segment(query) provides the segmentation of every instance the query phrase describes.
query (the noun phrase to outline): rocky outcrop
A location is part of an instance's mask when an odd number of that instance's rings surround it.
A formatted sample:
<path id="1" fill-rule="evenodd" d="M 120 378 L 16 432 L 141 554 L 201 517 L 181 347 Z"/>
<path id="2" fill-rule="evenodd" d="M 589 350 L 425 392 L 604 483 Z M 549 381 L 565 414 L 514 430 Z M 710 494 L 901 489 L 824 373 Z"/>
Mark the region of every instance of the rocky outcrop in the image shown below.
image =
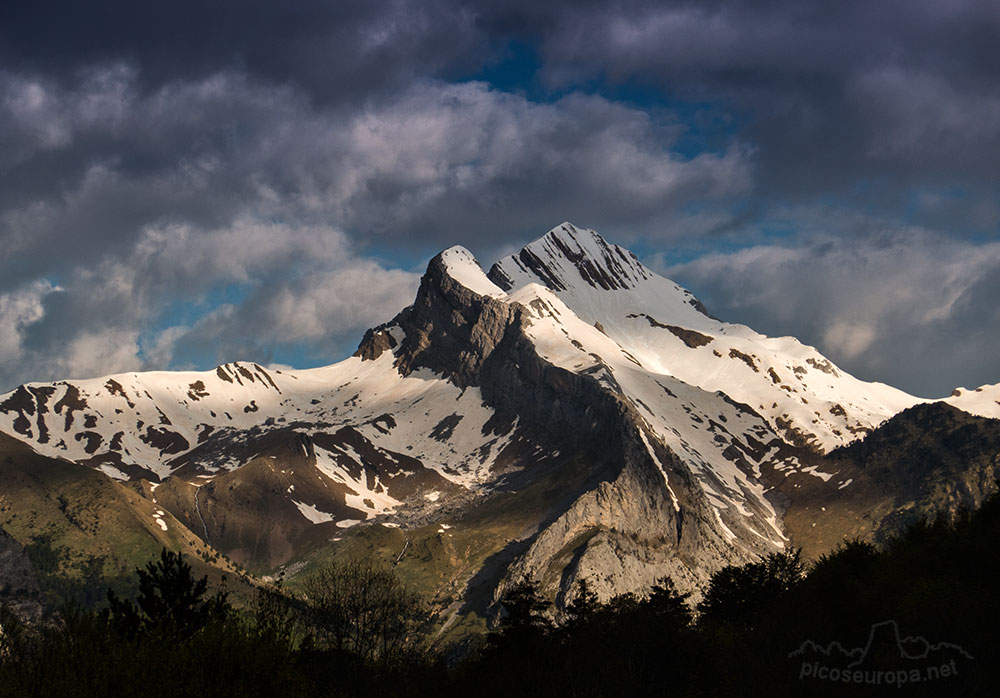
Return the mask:
<path id="1" fill-rule="evenodd" d="M 368 330 L 367 330 L 362 339 L 357 350 L 353 355 L 367 361 L 376 359 L 384 352 L 392 349 L 398 344 L 389 330 L 389 325 L 382 325 Z"/>
<path id="2" fill-rule="evenodd" d="M 632 406 L 592 376 L 574 373 L 543 360 L 525 330 L 527 321 L 523 306 L 474 292 L 450 277 L 439 256 L 430 262 L 413 306 L 390 322 L 406 333 L 396 353 L 396 365 L 403 374 L 426 367 L 462 386 L 479 386 L 485 403 L 496 411 L 498 421 L 517 421 L 524 428 L 538 432 L 551 451 L 572 451 L 589 454 L 578 466 L 596 474 L 591 488 L 579 492 L 529 539 L 526 551 L 515 557 L 493 594 L 498 598 L 508 586 L 528 578 L 540 582 L 544 590 L 563 604 L 574 596 L 577 580 L 585 578 L 602 599 L 627 591 L 642 592 L 663 576 L 671 576 L 682 590 L 697 592 L 713 572 L 726 564 L 751 560 L 776 548 L 734 521 L 728 522 L 736 533 L 727 538 L 702 488 L 692 480 L 687 466 L 647 428 Z M 372 355 L 376 334 L 358 352 Z M 667 472 L 671 491 L 666 488 L 663 471 Z M 655 444 L 652 455 L 646 443 Z"/>
<path id="3" fill-rule="evenodd" d="M 681 460 L 660 443 L 650 452 L 642 442 L 654 438 L 648 431 L 640 437 L 641 427 L 624 421 L 619 424 L 625 435 L 616 454 L 623 464 L 617 476 L 582 494 L 562 515 L 537 534 L 527 551 L 512 564 L 506 577 L 496 591 L 497 600 L 512 585 L 528 579 L 537 583 L 562 606 L 572 600 L 578 591 L 577 581 L 587 579 L 588 587 L 604 600 L 621 593 L 642 594 L 663 577 L 670 577 L 679 589 L 698 597 L 710 575 L 727 564 L 739 564 L 776 550 L 773 544 L 746 531 L 738 522 L 730 521 L 730 527 L 740 533 L 739 540 L 726 535 L 705 495 Z M 661 468 L 666 472 L 667 490 Z"/>
<path id="4" fill-rule="evenodd" d="M 475 293 L 450 276 L 440 254 L 430 262 L 421 282 L 414 304 L 400 313 L 392 323 L 399 326 L 405 334 L 396 357 L 396 366 L 404 376 L 420 368 L 427 368 L 448 378 L 460 387 L 482 384 L 479 374 L 484 364 L 517 317 L 516 308 L 501 301 Z"/>

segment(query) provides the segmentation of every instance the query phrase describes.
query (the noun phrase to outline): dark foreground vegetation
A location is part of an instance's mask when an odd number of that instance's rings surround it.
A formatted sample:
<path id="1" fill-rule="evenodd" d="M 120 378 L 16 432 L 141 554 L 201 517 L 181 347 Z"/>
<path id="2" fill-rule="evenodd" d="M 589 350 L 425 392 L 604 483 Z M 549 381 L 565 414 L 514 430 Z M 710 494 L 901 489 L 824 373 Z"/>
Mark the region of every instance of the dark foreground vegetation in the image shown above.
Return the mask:
<path id="1" fill-rule="evenodd" d="M 211 593 L 180 556 L 167 552 L 138 573 L 139 593 L 133 601 L 110 594 L 104 611 L 66 609 L 42 627 L 22 627 L 8 614 L 0 618 L 0 696 L 580 696 L 692 696 L 995 695 L 1000 682 L 998 662 L 1000 499 L 994 497 L 977 512 L 952 523 L 918 524 L 880 550 L 861 542 L 850 543 L 808 568 L 794 552 L 717 573 L 695 615 L 666 579 L 645 600 L 624 595 L 602 605 L 585 586 L 555 625 L 550 608 L 529 585 L 508 593 L 497 628 L 481 641 L 446 647 L 432 646 L 423 626 L 427 612 L 389 571 L 361 562 L 325 568 L 308 580 L 302 599 L 283 593 L 279 586 L 262 590 L 251 608 L 234 609 L 224 592 Z"/>

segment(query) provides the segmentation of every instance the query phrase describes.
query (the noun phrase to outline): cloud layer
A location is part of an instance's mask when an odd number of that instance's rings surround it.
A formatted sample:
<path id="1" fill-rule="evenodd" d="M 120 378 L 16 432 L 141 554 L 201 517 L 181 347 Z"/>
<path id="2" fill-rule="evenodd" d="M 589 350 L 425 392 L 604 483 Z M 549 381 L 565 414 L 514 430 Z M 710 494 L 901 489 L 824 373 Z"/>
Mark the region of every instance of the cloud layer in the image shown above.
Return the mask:
<path id="1" fill-rule="evenodd" d="M 0 391 L 23 381 L 148 368 L 199 366 L 236 358 L 316 364 L 348 354 L 364 327 L 387 319 L 410 300 L 424 262 L 441 248 L 462 243 L 486 260 L 510 251 L 567 218 L 641 250 L 732 318 L 768 331 L 801 335 L 857 373 L 929 395 L 952 384 L 1000 381 L 1000 364 L 990 358 L 997 302 L 993 263 L 1000 224 L 1000 12 L 991 0 L 868 2 L 695 0 L 584 2 L 373 0 L 365 2 L 107 2 L 95 7 L 55 0 L 0 6 Z"/>
<path id="2" fill-rule="evenodd" d="M 865 238 L 810 235 L 779 245 L 760 245 L 729 253 L 709 254 L 662 271 L 700 291 L 710 310 L 725 319 L 738 320 L 770 335 L 793 335 L 822 349 L 830 358 L 862 378 L 911 388 L 924 397 L 943 397 L 959 386 L 974 387 L 996 380 L 996 348 L 1000 343 L 1000 243 L 979 244 L 953 240 L 923 229 L 886 226 Z M 804 227 L 821 211 L 797 211 Z M 878 221 L 865 221 L 869 229 L 877 227 Z"/>
<path id="3" fill-rule="evenodd" d="M 457 243 L 500 248 L 512 230 L 539 232 L 566 213 L 622 226 L 663 221 L 693 200 L 708 206 L 746 190 L 749 180 L 747 153 L 736 146 L 724 153 L 683 157 L 669 150 L 677 127 L 601 97 L 572 93 L 547 104 L 493 89 L 481 82 L 423 82 L 377 105 L 362 105 L 353 111 L 317 106 L 293 88 L 256 83 L 243 74 L 221 73 L 144 92 L 136 69 L 117 65 L 88 71 L 70 85 L 10 74 L 0 75 L 0 130 L 9 140 L 0 168 L 5 206 L 0 214 L 0 302 L 11 309 L 2 316 L 16 347 L 3 360 L 4 382 L 34 379 L 247 358 L 268 359 L 284 348 L 317 360 L 338 359 L 365 328 L 389 318 L 412 300 L 417 274 L 369 256 L 372 249 L 409 249 L 422 262 L 429 250 Z M 171 323 L 177 313 L 196 316 L 185 326 Z"/>

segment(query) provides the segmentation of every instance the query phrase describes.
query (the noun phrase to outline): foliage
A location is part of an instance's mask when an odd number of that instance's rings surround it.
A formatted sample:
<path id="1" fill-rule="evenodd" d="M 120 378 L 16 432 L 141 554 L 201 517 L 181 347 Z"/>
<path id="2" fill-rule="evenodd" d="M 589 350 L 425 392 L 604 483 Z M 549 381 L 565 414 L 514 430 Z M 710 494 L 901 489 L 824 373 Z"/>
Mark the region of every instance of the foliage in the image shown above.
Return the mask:
<path id="1" fill-rule="evenodd" d="M 805 565 L 801 558 L 801 551 L 796 549 L 780 553 L 772 553 L 759 562 L 748 563 L 742 566 L 728 566 L 713 574 L 703 600 L 698 606 L 699 613 L 705 621 L 721 620 L 731 622 L 750 623 L 759 610 L 788 592 L 803 581 L 805 573 Z"/>
<path id="2" fill-rule="evenodd" d="M 7 696 L 146 696 L 156 693 L 181 696 L 234 696 L 305 695 L 295 670 L 293 646 L 286 639 L 254 631 L 253 620 L 236 613 L 222 591 L 206 598 L 207 578 L 195 579 L 181 555 L 164 550 L 158 560 L 136 570 L 140 592 L 136 600 L 124 600 L 109 592 L 109 608 L 100 613 L 67 605 L 55 618 L 11 636 L 0 661 L 0 694 Z"/>
<path id="3" fill-rule="evenodd" d="M 133 637 L 141 632 L 167 639 L 184 640 L 201 630 L 212 621 L 223 618 L 229 611 L 226 592 L 221 591 L 207 599 L 203 598 L 207 590 L 207 576 L 199 580 L 194 579 L 191 566 L 183 560 L 183 556 L 163 548 L 159 561 L 148 563 L 145 570 L 137 569 L 139 592 L 136 601 L 120 599 L 113 591 L 108 591 L 108 619 L 119 631 Z"/>
<path id="4" fill-rule="evenodd" d="M 391 665 L 416 649 L 416 629 L 426 614 L 419 598 L 401 583 L 392 571 L 367 559 L 357 559 L 347 562 L 330 562 L 313 574 L 304 583 L 307 604 L 305 608 L 307 624 L 314 633 L 319 647 L 350 655 L 365 665 L 377 664 Z"/>
<path id="5" fill-rule="evenodd" d="M 279 584 L 261 588 L 253 605 L 242 611 L 232 608 L 224 594 L 209 595 L 204 579 L 195 579 L 181 557 L 167 552 L 137 572 L 139 593 L 135 600 L 115 599 L 105 613 L 67 608 L 44 625 L 24 626 L 0 609 L 0 696 L 27 696 L 310 696 L 484 696 L 725 696 L 878 695 L 838 684 L 802 683 L 799 662 L 788 657 L 806 641 L 863 647 L 873 624 L 894 619 L 902 633 L 960 645 L 973 655 L 949 681 L 892 690 L 895 695 L 991 695 L 1000 677 L 1000 667 L 990 659 L 1000 648 L 995 629 L 1000 603 L 994 587 L 1000 568 L 994 545 L 1000 534 L 1000 498 L 993 498 L 973 515 L 913 527 L 883 548 L 851 540 L 807 569 L 794 551 L 715 574 L 694 617 L 689 599 L 664 578 L 645 596 L 626 594 L 603 601 L 585 581 L 563 591 L 569 602 L 560 612 L 531 583 L 510 587 L 497 604 L 497 624 L 477 653 L 448 664 L 433 658 L 449 656 L 447 647 L 432 655 L 422 651 L 423 607 L 388 569 L 360 561 L 323 568 L 310 578 L 305 598 L 290 596 Z"/>

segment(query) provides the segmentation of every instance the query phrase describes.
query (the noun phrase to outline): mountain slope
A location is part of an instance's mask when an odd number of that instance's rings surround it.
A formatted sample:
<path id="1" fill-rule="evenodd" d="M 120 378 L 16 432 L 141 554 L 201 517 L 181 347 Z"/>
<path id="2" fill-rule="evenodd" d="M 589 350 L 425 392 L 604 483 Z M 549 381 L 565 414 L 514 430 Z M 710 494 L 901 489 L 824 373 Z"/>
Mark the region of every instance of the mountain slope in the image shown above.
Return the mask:
<path id="1" fill-rule="evenodd" d="M 682 590 L 697 591 L 716 569 L 800 544 L 818 553 L 851 526 L 843 517 L 823 536 L 813 535 L 814 508 L 870 489 L 860 454 L 845 448 L 864 436 L 882 438 L 881 422 L 924 401 L 882 384 L 859 381 L 792 337 L 773 338 L 710 317 L 692 294 L 648 270 L 630 252 L 566 223 L 485 272 L 469 251 L 456 246 L 431 259 L 412 305 L 364 336 L 355 355 L 331 367 L 282 372 L 238 361 L 207 372 L 157 372 L 23 386 L 0 398 L 0 429 L 22 442 L 21 462 L 41 457 L 96 477 L 140 483 L 129 491 L 163 509 L 170 523 L 262 575 L 284 569 L 289 577 L 328 556 L 379 555 L 433 597 L 447 623 L 467 612 L 483 613 L 503 590 L 521 579 L 535 579 L 564 603 L 582 578 L 601 596 L 646 589 L 660 576 L 671 575 Z M 896 459 L 885 467 L 907 473 L 911 498 L 879 508 L 870 535 L 901 506 L 928 513 L 940 509 L 957 490 L 930 487 L 936 476 L 928 462 L 909 470 Z M 980 458 L 949 466 L 959 479 L 983 481 L 992 442 L 986 441 Z M 994 390 L 985 389 L 949 400 L 988 413 Z M 960 501 L 975 505 L 988 485 Z"/>
<path id="2" fill-rule="evenodd" d="M 9 613 L 19 622 L 37 622 L 43 615 L 42 597 L 38 578 L 21 545 L 1 527 L 0 529 L 0 608 Z M 0 635 L 4 632 L 3 624 L 7 619 L 0 615 Z"/>
<path id="3" fill-rule="evenodd" d="M 103 600 L 107 584 L 120 588 L 132 582 L 135 567 L 144 565 L 164 547 L 185 552 L 199 574 L 209 574 L 217 581 L 222 573 L 238 580 L 238 571 L 177 520 L 155 500 L 148 483 L 123 484 L 90 469 L 35 453 L 26 445 L 0 433 L 0 526 L 23 546 L 43 581 L 43 588 L 50 594 L 55 608 L 64 600 L 93 603 Z"/>
<path id="4" fill-rule="evenodd" d="M 1000 418 L 1000 384 L 981 386 L 973 390 L 961 388 L 956 388 L 951 395 L 941 401 L 974 415 L 992 418 Z"/>
<path id="5" fill-rule="evenodd" d="M 599 323 L 609 339 L 626 348 L 641 367 L 653 373 L 668 375 L 709 391 L 724 391 L 733 399 L 749 405 L 789 441 L 826 451 L 854 440 L 894 414 L 920 400 L 883 384 L 859 382 L 813 349 L 790 337 L 769 338 L 743 326 L 713 319 L 693 294 L 645 268 L 629 251 L 607 243 L 594 232 L 565 223 L 531 245 L 492 266 L 488 277 L 507 290 L 538 282 L 553 291 L 585 324 Z"/>
<path id="6" fill-rule="evenodd" d="M 977 509 L 988 496 L 996 491 L 1000 470 L 1000 420 L 975 416 L 942 402 L 917 405 L 897 414 L 863 439 L 817 459 L 816 468 L 834 474 L 835 488 L 798 474 L 778 473 L 765 474 L 765 478 L 793 502 L 783 520 L 790 539 L 810 557 L 825 553 L 843 541 L 858 537 L 883 543 L 916 521 L 942 516 L 952 521 L 962 512 Z"/>

